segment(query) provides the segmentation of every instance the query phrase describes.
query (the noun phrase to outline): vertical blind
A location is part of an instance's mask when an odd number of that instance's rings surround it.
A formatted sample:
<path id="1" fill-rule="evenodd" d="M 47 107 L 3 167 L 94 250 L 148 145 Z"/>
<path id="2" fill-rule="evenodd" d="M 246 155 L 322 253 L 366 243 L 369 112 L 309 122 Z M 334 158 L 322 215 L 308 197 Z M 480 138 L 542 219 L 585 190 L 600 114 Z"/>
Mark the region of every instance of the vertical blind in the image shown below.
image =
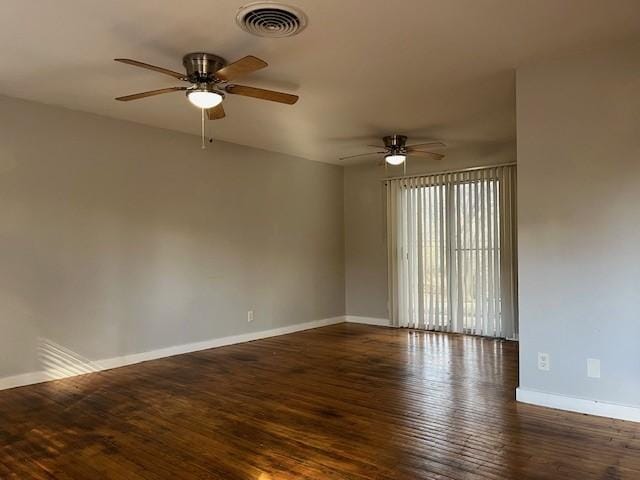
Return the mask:
<path id="1" fill-rule="evenodd" d="M 517 338 L 517 294 L 516 175 L 515 166 L 510 165 L 475 170 L 387 180 L 387 236 L 389 267 L 389 307 L 392 322 L 395 326 L 457 332 L 496 337 Z"/>

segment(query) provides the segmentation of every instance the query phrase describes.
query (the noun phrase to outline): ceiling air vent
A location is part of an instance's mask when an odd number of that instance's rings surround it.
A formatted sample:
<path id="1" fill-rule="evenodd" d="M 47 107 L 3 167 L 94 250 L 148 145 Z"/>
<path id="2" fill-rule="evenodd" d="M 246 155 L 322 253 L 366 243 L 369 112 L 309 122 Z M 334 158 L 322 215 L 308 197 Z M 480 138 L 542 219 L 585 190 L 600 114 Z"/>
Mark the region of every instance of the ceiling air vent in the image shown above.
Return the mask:
<path id="1" fill-rule="evenodd" d="M 290 6 L 274 2 L 260 2 L 247 5 L 241 8 L 238 12 L 236 19 L 239 26 L 244 30 L 254 35 L 265 37 L 272 37 L 276 38 L 292 36 L 300 32 L 306 27 L 307 21 L 305 14 L 298 9 Z"/>

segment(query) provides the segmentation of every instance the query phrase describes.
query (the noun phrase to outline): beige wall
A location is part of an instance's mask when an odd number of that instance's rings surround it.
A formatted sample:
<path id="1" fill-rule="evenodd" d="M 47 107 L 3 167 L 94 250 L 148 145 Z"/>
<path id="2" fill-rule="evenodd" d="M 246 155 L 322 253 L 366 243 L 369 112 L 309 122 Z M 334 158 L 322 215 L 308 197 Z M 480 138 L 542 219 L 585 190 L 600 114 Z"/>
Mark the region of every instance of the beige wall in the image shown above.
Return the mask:
<path id="1" fill-rule="evenodd" d="M 520 68 L 517 74 L 520 335 L 520 387 L 529 390 L 621 404 L 640 406 L 640 44 Z M 587 377 L 587 358 L 601 359 L 601 379 Z M 540 371 L 537 367 L 537 352 L 550 353 L 551 371 Z"/>
<path id="2" fill-rule="evenodd" d="M 385 175 L 384 167 L 370 163 L 345 168 L 344 180 L 345 184 L 345 201 L 346 311 L 348 315 L 360 316 L 384 319 L 388 318 L 387 303 L 388 292 L 387 281 L 386 220 L 384 191 L 382 181 Z M 515 162 L 515 141 L 502 144 L 482 147 L 469 147 L 449 150 L 444 160 L 438 162 L 425 160 L 408 160 L 408 174 L 425 173 L 469 167 Z M 386 172 L 389 176 L 402 174 L 402 169 L 397 167 Z"/>
<path id="3" fill-rule="evenodd" d="M 226 143 L 217 143 L 203 152 L 196 137 L 0 96 L 0 378 L 43 368 L 36 352 L 40 341 L 53 341 L 89 359 L 95 360 L 208 339 L 344 315 L 343 168 Z M 247 310 L 255 309 L 255 322 L 247 323 Z"/>

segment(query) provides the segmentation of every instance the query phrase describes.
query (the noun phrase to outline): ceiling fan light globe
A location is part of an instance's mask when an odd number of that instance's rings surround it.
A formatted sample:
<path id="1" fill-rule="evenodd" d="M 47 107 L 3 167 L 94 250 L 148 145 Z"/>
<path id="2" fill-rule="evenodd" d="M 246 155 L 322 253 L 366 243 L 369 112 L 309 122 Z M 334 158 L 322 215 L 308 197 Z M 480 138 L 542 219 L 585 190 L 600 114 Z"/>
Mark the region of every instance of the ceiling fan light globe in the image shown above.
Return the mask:
<path id="1" fill-rule="evenodd" d="M 202 109 L 207 109 L 212 108 L 220 104 L 223 99 L 222 95 L 215 92 L 199 90 L 188 91 L 187 96 L 190 102 L 195 106 Z"/>
<path id="2" fill-rule="evenodd" d="M 388 164 L 393 165 L 400 165 L 405 162 L 406 158 L 406 156 L 405 155 L 397 154 L 390 154 L 385 156 L 385 160 Z"/>

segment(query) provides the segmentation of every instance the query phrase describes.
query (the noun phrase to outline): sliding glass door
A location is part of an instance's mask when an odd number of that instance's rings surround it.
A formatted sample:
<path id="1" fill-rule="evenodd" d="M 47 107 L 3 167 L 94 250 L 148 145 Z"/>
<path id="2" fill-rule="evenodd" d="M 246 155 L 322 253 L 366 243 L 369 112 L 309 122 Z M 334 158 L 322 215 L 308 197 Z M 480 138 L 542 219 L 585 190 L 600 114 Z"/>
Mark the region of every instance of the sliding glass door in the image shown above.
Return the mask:
<path id="1" fill-rule="evenodd" d="M 489 169 L 389 181 L 387 186 L 390 302 L 391 316 L 395 325 L 422 329 L 462 332 L 481 335 L 514 338 L 517 333 L 516 325 L 515 234 L 515 167 L 498 167 Z"/>

